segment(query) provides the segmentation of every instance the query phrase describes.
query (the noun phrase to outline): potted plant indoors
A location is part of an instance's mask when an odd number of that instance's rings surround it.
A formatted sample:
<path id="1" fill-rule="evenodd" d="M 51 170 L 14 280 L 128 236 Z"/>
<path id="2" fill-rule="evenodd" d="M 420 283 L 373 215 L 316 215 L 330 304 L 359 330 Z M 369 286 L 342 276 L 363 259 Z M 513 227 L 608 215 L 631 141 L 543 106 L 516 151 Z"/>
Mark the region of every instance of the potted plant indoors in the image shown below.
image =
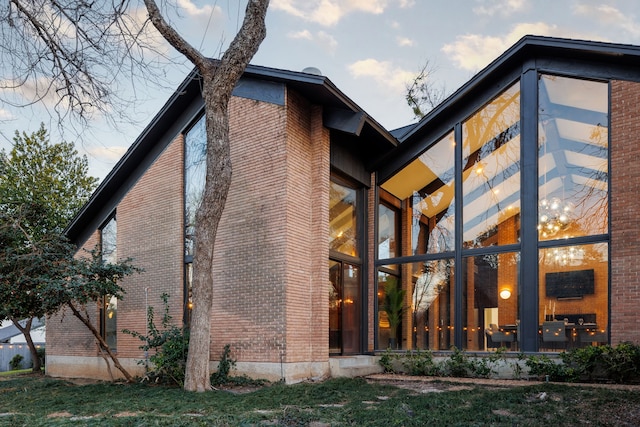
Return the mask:
<path id="1" fill-rule="evenodd" d="M 388 278 L 384 284 L 384 290 L 383 309 L 387 315 L 390 329 L 389 340 L 389 346 L 392 350 L 397 348 L 397 331 L 400 324 L 401 323 L 404 310 L 404 302 L 406 291 L 399 287 L 396 278 Z"/>

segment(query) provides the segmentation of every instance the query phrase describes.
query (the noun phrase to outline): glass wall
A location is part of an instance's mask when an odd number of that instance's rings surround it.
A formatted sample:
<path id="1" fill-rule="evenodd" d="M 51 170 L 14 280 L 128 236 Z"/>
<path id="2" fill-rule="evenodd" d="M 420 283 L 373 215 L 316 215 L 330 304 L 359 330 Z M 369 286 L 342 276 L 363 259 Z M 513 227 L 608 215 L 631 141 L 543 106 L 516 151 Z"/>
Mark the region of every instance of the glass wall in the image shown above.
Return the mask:
<path id="1" fill-rule="evenodd" d="M 609 314 L 608 291 L 608 243 L 598 243 L 594 244 L 552 247 L 539 250 L 539 296 L 540 349 L 545 350 L 564 349 L 608 342 L 608 324 Z"/>
<path id="2" fill-rule="evenodd" d="M 513 351 L 558 350 L 608 341 L 609 312 L 608 243 L 608 83 L 540 74 L 535 93 L 528 94 L 529 99 L 538 99 L 537 107 L 523 112 L 521 104 L 521 82 L 515 82 L 474 113 L 453 124 L 451 132 L 436 141 L 380 185 L 378 267 L 377 345 L 380 350 L 393 345 L 401 349 L 422 348 L 441 350 L 452 346 L 471 351 L 487 351 L 500 347 Z M 386 244 L 394 220 L 402 238 L 391 252 Z M 521 135 L 522 121 L 537 123 L 537 142 L 530 131 L 525 141 Z M 403 300 L 399 324 L 395 325 L 391 301 Z M 523 196 L 538 207 L 538 211 L 521 212 Z M 521 277 L 522 265 L 539 274 Z M 522 259 L 523 248 L 528 253 L 539 253 L 539 258 Z M 535 80 L 527 80 L 527 90 L 533 89 Z M 539 188 L 524 195 L 521 188 Z M 396 206 L 397 212 L 390 214 L 390 206 Z"/>
<path id="3" fill-rule="evenodd" d="M 329 271 L 330 284 L 329 303 L 329 353 L 334 354 L 360 354 L 362 345 L 362 292 L 361 261 L 359 257 L 361 252 L 361 214 L 362 205 L 360 191 L 350 186 L 345 182 L 330 181 L 329 219 L 329 246 L 330 250 Z M 394 243 L 388 242 L 388 249 L 392 249 Z M 393 239 L 393 235 L 385 237 L 388 241 Z"/>
<path id="4" fill-rule="evenodd" d="M 409 235 L 408 241 L 403 243 L 405 247 L 402 255 L 435 254 L 454 250 L 455 201 L 454 180 L 454 152 L 455 144 L 453 132 L 451 132 L 390 179 L 381 185 L 383 189 L 398 201 L 404 201 L 408 206 L 406 216 L 411 224 L 404 224 L 408 227 Z"/>
<path id="5" fill-rule="evenodd" d="M 608 83 L 549 75 L 542 75 L 539 82 L 538 141 L 538 237 L 540 242 L 549 242 L 539 249 L 539 296 L 540 350 L 558 350 L 608 341 L 609 302 L 608 297 L 608 243 L 598 243 L 608 231 Z M 592 239 L 593 244 L 570 244 L 575 237 Z"/>
<path id="6" fill-rule="evenodd" d="M 539 135 L 538 139 L 539 185 L 538 199 L 539 205 L 538 227 L 540 240 L 552 240 L 608 233 L 608 84 L 604 83 L 565 77 L 542 75 L 539 84 Z"/>
<path id="7" fill-rule="evenodd" d="M 515 243 L 519 237 L 520 190 L 520 88 L 518 82 L 476 113 L 463 124 L 463 169 L 462 173 L 463 185 L 463 240 L 465 248 L 470 248 Z M 500 235 L 499 242 L 491 236 Z M 507 228 L 506 232 L 499 230 Z"/>
<path id="8" fill-rule="evenodd" d="M 439 260 L 383 266 L 378 273 L 378 340 L 380 348 L 402 349 L 419 348 L 442 349 L 447 351 L 453 343 L 453 315 L 454 311 L 453 298 L 453 273 L 454 259 L 447 258 Z M 396 274 L 390 272 L 400 272 Z"/>
<path id="9" fill-rule="evenodd" d="M 466 344 L 466 349 L 478 351 L 494 349 L 500 347 L 505 347 L 512 350 L 518 349 L 519 308 L 519 252 L 507 252 L 467 257 L 463 258 L 462 270 L 464 287 L 463 292 L 463 339 Z"/>

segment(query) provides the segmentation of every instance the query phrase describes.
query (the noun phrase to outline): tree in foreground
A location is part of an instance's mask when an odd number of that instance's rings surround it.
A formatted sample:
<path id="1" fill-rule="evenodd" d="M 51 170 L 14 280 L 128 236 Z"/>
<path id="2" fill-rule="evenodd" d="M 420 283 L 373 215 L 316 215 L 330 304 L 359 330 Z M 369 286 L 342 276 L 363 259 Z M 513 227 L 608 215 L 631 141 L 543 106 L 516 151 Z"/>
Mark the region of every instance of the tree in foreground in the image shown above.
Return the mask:
<path id="1" fill-rule="evenodd" d="M 81 0 L 10 0 L 8 6 L 0 11 L 0 54 L 2 58 L 0 89 L 21 99 L 0 99 L 12 105 L 28 105 L 53 98 L 58 117 L 77 117 L 85 124 L 94 114 L 126 110 L 112 106 L 123 99 L 118 96 L 118 83 L 142 75 L 146 82 L 164 70 L 152 65 L 166 58 L 148 29 L 148 20 L 141 20 L 132 11 L 133 1 L 103 2 L 89 2 Z M 231 169 L 228 127 L 228 103 L 234 87 L 266 35 L 265 19 L 269 0 L 248 0 L 243 23 L 235 38 L 219 60 L 208 58 L 188 43 L 163 17 L 155 1 L 144 0 L 150 20 L 167 42 L 194 64 L 202 80 L 207 140 L 206 183 L 201 203 L 197 214 L 193 293 L 199 304 L 195 306 L 192 314 L 190 346 L 186 372 L 185 390 L 203 391 L 211 389 L 209 375 L 210 314 L 212 299 L 212 265 L 215 238 L 231 181 Z M 32 99 L 19 98 L 26 92 L 36 93 Z M 163 6 L 169 6 L 170 1 L 162 1 Z"/>
<path id="2" fill-rule="evenodd" d="M 210 317 L 213 298 L 213 257 L 216 234 L 226 201 L 231 181 L 232 171 L 230 151 L 228 105 L 233 89 L 266 35 L 265 19 L 269 0 L 248 0 L 242 26 L 220 60 L 208 58 L 188 43 L 163 17 L 154 0 L 144 0 L 152 23 L 169 43 L 195 65 L 202 80 L 207 145 L 206 168 L 206 181 L 201 203 L 196 213 L 196 242 L 194 262 L 193 299 L 198 302 L 192 312 L 189 347 L 184 386 L 185 390 L 202 392 L 211 389 L 210 376 Z"/>
<path id="3" fill-rule="evenodd" d="M 34 371 L 38 372 L 41 367 L 35 346 L 30 335 L 33 318 L 42 318 L 46 314 L 41 303 L 40 282 L 59 273 L 59 255 L 69 248 L 60 236 L 67 223 L 88 198 L 96 185 L 98 179 L 88 176 L 87 158 L 79 156 L 72 143 L 63 142 L 56 144 L 50 143 L 46 129 L 42 127 L 30 135 L 16 133 L 12 150 L 8 153 L 0 150 L 0 249 L 0 302 L 0 320 L 9 319 L 24 335 L 32 356 Z"/>

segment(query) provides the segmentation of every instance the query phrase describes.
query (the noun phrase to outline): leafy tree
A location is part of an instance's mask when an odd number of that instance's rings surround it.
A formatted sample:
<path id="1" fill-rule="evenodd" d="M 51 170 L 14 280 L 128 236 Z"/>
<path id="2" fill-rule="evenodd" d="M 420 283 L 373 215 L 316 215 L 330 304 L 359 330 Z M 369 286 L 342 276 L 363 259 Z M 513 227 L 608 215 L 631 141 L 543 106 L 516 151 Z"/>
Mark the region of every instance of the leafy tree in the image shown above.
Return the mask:
<path id="1" fill-rule="evenodd" d="M 141 270 L 131 264 L 132 259 L 128 259 L 114 263 L 105 263 L 99 251 L 95 249 L 90 253 L 91 257 L 73 257 L 76 248 L 72 248 L 62 262 L 67 266 L 67 276 L 59 276 L 52 280 L 44 281 L 45 285 L 42 290 L 42 306 L 47 315 L 51 315 L 68 308 L 74 316 L 82 322 L 90 331 L 94 337 L 99 349 L 105 358 L 109 357 L 115 366 L 129 382 L 133 382 L 133 378 L 120 363 L 116 355 L 112 351 L 97 327 L 93 323 L 91 319 L 91 311 L 95 314 L 97 303 L 102 301 L 106 294 L 119 299 L 123 298 L 125 291 L 119 284 L 123 278 Z"/>
<path id="2" fill-rule="evenodd" d="M 64 273 L 66 267 L 64 258 L 73 254 L 72 247 L 61 236 L 62 231 L 69 220 L 88 198 L 98 179 L 88 176 L 87 157 L 79 157 L 72 143 L 50 144 L 44 125 L 38 131 L 30 135 L 16 133 L 12 150 L 7 154 L 4 150 L 0 151 L 0 249 L 0 320 L 9 319 L 24 334 L 32 356 L 34 371 L 38 372 L 41 367 L 37 351 L 30 337 L 32 319 L 43 317 L 46 313 L 42 305 L 41 287 L 48 281 Z M 22 319 L 28 319 L 24 326 L 19 323 Z"/>

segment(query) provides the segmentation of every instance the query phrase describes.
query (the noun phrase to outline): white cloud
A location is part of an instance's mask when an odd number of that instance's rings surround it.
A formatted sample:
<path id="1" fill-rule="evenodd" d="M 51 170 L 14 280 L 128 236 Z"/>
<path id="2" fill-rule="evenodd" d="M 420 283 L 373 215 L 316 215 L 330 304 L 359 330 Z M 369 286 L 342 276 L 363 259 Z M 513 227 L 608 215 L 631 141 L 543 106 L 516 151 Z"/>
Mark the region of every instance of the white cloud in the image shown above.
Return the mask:
<path id="1" fill-rule="evenodd" d="M 199 9 L 191 0 L 177 0 L 177 5 L 181 8 L 191 17 L 203 16 L 207 18 L 214 12 L 214 8 L 216 13 L 221 13 L 221 10 L 219 6 L 206 5 Z"/>
<path id="2" fill-rule="evenodd" d="M 0 108 L 0 121 L 11 120 L 15 119 L 16 117 L 8 110 Z"/>
<path id="3" fill-rule="evenodd" d="M 469 34 L 458 36 L 454 42 L 443 46 L 442 51 L 459 67 L 466 70 L 476 71 L 486 66 L 522 37 L 525 35 L 535 35 L 565 37 L 575 37 L 576 33 L 566 29 L 559 28 L 555 25 L 551 25 L 541 22 L 536 23 L 521 23 L 514 26 L 510 32 L 501 36 L 485 36 L 477 34 Z"/>
<path id="4" fill-rule="evenodd" d="M 334 53 L 337 47 L 338 43 L 335 38 L 331 35 L 323 31 L 312 33 L 307 30 L 303 30 L 296 32 L 290 32 L 287 36 L 292 39 L 300 39 L 312 41 L 314 43 L 324 50 L 331 54 Z"/>
<path id="5" fill-rule="evenodd" d="M 404 92 L 407 84 L 415 78 L 416 73 L 411 71 L 407 71 L 397 67 L 394 67 L 392 63 L 388 61 L 379 61 L 375 59 L 369 58 L 351 64 L 347 67 L 350 73 L 354 78 L 369 78 L 373 80 L 381 86 L 389 89 L 395 92 Z"/>
<path id="6" fill-rule="evenodd" d="M 409 8 L 414 6 L 416 2 L 414 1 L 416 0 L 399 0 L 399 4 L 400 8 Z"/>
<path id="7" fill-rule="evenodd" d="M 113 162 L 117 161 L 124 155 L 127 150 L 127 147 L 117 146 L 98 146 L 94 147 L 90 147 L 86 149 L 88 155 L 92 157 L 102 161 Z"/>
<path id="8" fill-rule="evenodd" d="M 475 0 L 482 5 L 473 8 L 473 12 L 478 15 L 485 15 L 492 16 L 496 14 L 499 14 L 503 16 L 508 16 L 520 11 L 524 10 L 527 5 L 525 0 Z"/>
<path id="9" fill-rule="evenodd" d="M 310 31 L 306 30 L 301 30 L 303 31 L 294 32 L 290 32 L 286 35 L 290 38 L 295 39 L 300 39 L 313 40 L 313 36 Z"/>
<path id="10" fill-rule="evenodd" d="M 276 10 L 280 10 L 296 17 L 325 26 L 331 26 L 336 25 L 346 14 L 357 12 L 361 12 L 375 14 L 379 14 L 383 13 L 390 0 L 285 0 L 273 0 L 271 4 L 272 9 Z M 412 1 L 400 0 L 400 5 L 410 4 Z"/>
<path id="11" fill-rule="evenodd" d="M 602 5 L 594 6 L 581 4 L 574 7 L 574 13 L 592 18 L 600 24 L 609 25 L 623 30 L 627 32 L 635 38 L 640 37 L 640 22 L 636 21 L 634 15 L 628 15 L 610 5 Z"/>
<path id="12" fill-rule="evenodd" d="M 317 32 L 316 40 L 321 46 L 325 50 L 330 53 L 335 52 L 338 44 L 334 37 L 323 31 Z"/>
<path id="13" fill-rule="evenodd" d="M 398 46 L 405 47 L 410 47 L 414 45 L 415 44 L 414 40 L 406 37 L 402 37 L 398 36 L 396 39 Z"/>

